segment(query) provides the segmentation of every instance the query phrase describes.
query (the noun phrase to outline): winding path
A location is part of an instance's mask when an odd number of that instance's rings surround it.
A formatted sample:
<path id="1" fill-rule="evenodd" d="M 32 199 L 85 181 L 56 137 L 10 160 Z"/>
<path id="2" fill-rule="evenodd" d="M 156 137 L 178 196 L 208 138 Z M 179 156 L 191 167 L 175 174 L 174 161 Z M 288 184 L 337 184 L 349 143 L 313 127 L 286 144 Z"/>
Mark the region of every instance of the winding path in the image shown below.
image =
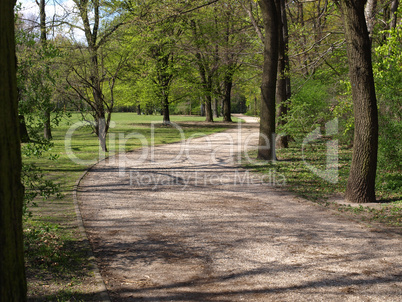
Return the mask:
<path id="1" fill-rule="evenodd" d="M 91 169 L 79 186 L 78 197 L 85 227 L 110 296 L 115 301 L 402 301 L 402 244 L 400 235 L 382 232 L 348 220 L 285 192 L 279 187 L 284 181 L 281 175 L 274 174 L 264 179 L 238 167 L 244 145 L 255 146 L 258 128 L 251 123 L 241 127 L 205 137 L 198 137 L 186 142 L 165 145 L 120 155 L 100 163 Z"/>

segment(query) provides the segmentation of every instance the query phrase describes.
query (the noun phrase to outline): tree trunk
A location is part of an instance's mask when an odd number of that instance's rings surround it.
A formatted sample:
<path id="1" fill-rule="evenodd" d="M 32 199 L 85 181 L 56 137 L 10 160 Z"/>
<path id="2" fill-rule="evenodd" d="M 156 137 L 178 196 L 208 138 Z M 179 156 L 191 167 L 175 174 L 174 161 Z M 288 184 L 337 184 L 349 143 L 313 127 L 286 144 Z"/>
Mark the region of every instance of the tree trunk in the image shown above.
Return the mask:
<path id="1" fill-rule="evenodd" d="M 231 93 L 233 82 L 233 73 L 235 73 L 231 70 L 234 69 L 230 66 L 229 66 L 227 71 L 226 72 L 224 80 L 224 89 L 223 110 L 223 118 L 224 122 L 232 122 L 231 115 Z"/>
<path id="2" fill-rule="evenodd" d="M 48 140 L 50 140 L 52 139 L 51 126 L 51 114 L 49 109 L 47 109 L 46 111 L 45 109 L 45 114 L 44 131 L 44 138 Z"/>
<path id="3" fill-rule="evenodd" d="M 391 18 L 390 29 L 395 29 L 397 24 L 397 12 L 399 4 L 399 0 L 393 0 L 391 6 Z"/>
<path id="4" fill-rule="evenodd" d="M 219 117 L 218 106 L 218 101 L 215 97 L 212 104 L 213 110 L 213 116 L 214 118 L 218 118 Z"/>
<path id="5" fill-rule="evenodd" d="M 136 108 L 136 111 L 137 115 L 141 115 L 141 106 L 138 104 Z"/>
<path id="6" fill-rule="evenodd" d="M 375 22 L 376 8 L 377 4 L 377 0 L 368 0 L 364 10 L 366 21 L 367 29 L 369 34 L 370 40 L 371 42 L 373 33 Z"/>
<path id="7" fill-rule="evenodd" d="M 205 102 L 205 106 L 206 122 L 213 122 L 212 102 L 212 97 L 209 95 L 207 95 L 206 98 Z"/>
<path id="8" fill-rule="evenodd" d="M 19 127 L 17 95 L 16 63 L 14 29 L 14 1 L 0 1 L 0 8 L 0 78 L 0 93 L 1 97 L 0 108 L 0 219 L 0 301 L 22 302 L 27 300 L 26 293 L 27 291 L 25 273 L 22 222 L 22 209 L 24 194 L 24 189 L 21 183 L 21 157 Z"/>
<path id="9" fill-rule="evenodd" d="M 45 0 L 40 0 L 39 6 L 40 14 L 40 33 L 41 31 L 40 39 L 42 47 L 45 48 L 47 43 L 46 24 L 46 13 L 45 8 L 46 4 Z M 44 114 L 44 138 L 48 140 L 52 139 L 51 129 L 50 108 L 46 108 Z M 46 85 L 43 81 L 41 85 Z M 49 105 L 51 104 L 47 104 L 45 105 Z M 44 81 L 44 79 L 41 80 Z"/>
<path id="10" fill-rule="evenodd" d="M 258 154 L 258 159 L 275 160 L 275 140 L 273 139 L 275 135 L 275 101 L 277 74 L 278 62 L 278 36 L 279 32 L 278 23 L 279 19 L 277 7 L 279 7 L 279 0 L 259 0 L 259 4 L 261 8 L 265 32 L 264 49 L 263 76 L 262 74 L 261 95 L 260 124 L 260 132 Z"/>
<path id="11" fill-rule="evenodd" d="M 371 45 L 364 14 L 364 6 L 366 1 L 341 0 L 341 5 L 344 17 L 346 39 L 347 43 L 347 51 L 349 66 L 349 74 L 351 83 L 355 123 L 353 150 L 352 162 L 345 195 L 347 201 L 360 203 L 375 202 L 375 183 L 377 160 L 378 136 L 378 117 L 376 99 L 371 57 Z"/>
<path id="12" fill-rule="evenodd" d="M 170 121 L 169 108 L 169 104 L 168 99 L 166 96 L 163 103 L 163 124 L 166 125 L 170 125 Z"/>
<path id="13" fill-rule="evenodd" d="M 24 115 L 19 115 L 19 128 L 20 138 L 22 143 L 26 143 L 30 142 L 30 140 L 26 125 L 25 120 L 25 119 Z"/>
<path id="14" fill-rule="evenodd" d="M 280 119 L 279 120 L 278 124 L 283 126 L 287 123 L 284 119 L 287 113 L 288 107 L 287 103 L 291 96 L 291 91 L 289 71 L 290 67 L 289 65 L 288 48 L 288 30 L 287 23 L 286 8 L 285 4 L 286 0 L 280 0 L 280 12 L 277 13 L 281 15 L 281 21 L 279 25 L 279 40 L 278 47 L 279 45 L 278 78 L 276 96 L 279 107 L 278 115 Z M 278 137 L 276 144 L 278 148 L 287 148 L 289 136 L 287 135 Z"/>

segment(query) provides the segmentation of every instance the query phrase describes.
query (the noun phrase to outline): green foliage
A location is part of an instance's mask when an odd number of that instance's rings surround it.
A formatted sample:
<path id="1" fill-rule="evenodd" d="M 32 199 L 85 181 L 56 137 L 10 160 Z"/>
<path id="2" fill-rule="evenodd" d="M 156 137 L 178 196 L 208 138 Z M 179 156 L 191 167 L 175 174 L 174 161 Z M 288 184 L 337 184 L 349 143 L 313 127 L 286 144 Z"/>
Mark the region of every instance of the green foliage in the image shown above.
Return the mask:
<path id="1" fill-rule="evenodd" d="M 402 103 L 402 54 L 400 50 L 402 45 L 402 26 L 398 25 L 395 29 L 384 31 L 380 33 L 388 37 L 383 44 L 375 48 L 374 63 L 373 69 L 376 81 L 377 98 L 379 110 L 379 154 L 378 159 L 379 166 L 391 169 L 402 169 L 402 144 L 401 140 L 402 126 L 402 113 L 401 109 Z"/>
<path id="2" fill-rule="evenodd" d="M 41 268 L 43 266 L 48 268 L 55 267 L 65 264 L 63 262 L 68 262 L 68 256 L 64 250 L 63 252 L 63 242 L 58 234 L 58 225 L 44 224 L 39 226 L 32 226 L 29 228 L 24 229 L 24 235 L 25 255 L 30 259 L 30 263 Z"/>
<path id="3" fill-rule="evenodd" d="M 332 112 L 334 117 L 338 118 L 338 125 L 339 133 L 338 137 L 342 143 L 349 144 L 349 145 L 353 142 L 354 124 L 353 103 L 351 95 L 351 86 L 350 81 L 340 81 L 343 91 L 338 97 L 336 105 L 333 108 Z"/>
<path id="4" fill-rule="evenodd" d="M 36 198 L 40 197 L 44 200 L 50 198 L 50 197 L 61 198 L 60 189 L 60 185 L 55 183 L 51 180 L 46 178 L 41 168 L 33 162 L 29 162 L 23 161 L 21 177 L 21 180 L 25 188 L 25 192 L 23 204 L 23 215 L 25 219 L 32 216 L 32 211 L 30 210 L 30 206 L 37 206 Z M 37 159 L 42 158 L 47 155 L 50 161 L 54 161 L 58 159 L 58 155 L 49 153 L 53 144 L 49 143 L 37 144 L 39 143 L 29 143 L 23 145 L 21 150 L 23 158 L 35 158 Z"/>
<path id="5" fill-rule="evenodd" d="M 284 117 L 286 124 L 280 127 L 278 130 L 292 136 L 295 139 L 299 141 L 303 139 L 306 135 L 329 120 L 331 116 L 329 108 L 330 95 L 327 91 L 327 84 L 322 82 L 319 80 L 310 80 L 304 84 L 298 92 L 294 94 L 288 102 L 288 113 L 286 117 Z"/>

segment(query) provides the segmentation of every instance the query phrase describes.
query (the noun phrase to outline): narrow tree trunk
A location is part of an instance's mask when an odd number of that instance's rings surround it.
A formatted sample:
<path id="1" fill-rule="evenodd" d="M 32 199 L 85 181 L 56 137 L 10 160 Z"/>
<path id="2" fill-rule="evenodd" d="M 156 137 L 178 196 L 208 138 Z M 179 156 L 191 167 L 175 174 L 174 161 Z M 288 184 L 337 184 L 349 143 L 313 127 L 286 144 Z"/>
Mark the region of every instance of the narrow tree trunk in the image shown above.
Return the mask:
<path id="1" fill-rule="evenodd" d="M 45 0 L 40 0 L 39 6 L 40 14 L 40 33 L 41 31 L 40 39 L 42 47 L 45 48 L 47 43 L 46 22 L 46 13 L 45 8 L 46 4 Z M 51 127 L 51 123 L 50 108 L 46 108 L 44 114 L 44 138 L 48 140 L 52 139 Z M 49 106 L 50 104 L 46 103 L 45 105 Z M 42 85 L 45 85 L 44 81 Z M 41 80 L 43 81 L 45 80 L 43 79 Z M 43 96 L 46 97 L 48 96 Z"/>
<path id="2" fill-rule="evenodd" d="M 16 64 L 14 26 L 14 7 L 15 1 L 0 1 L 0 65 L 0 93 L 1 97 L 0 106 L 0 217 L 0 301 L 22 302 L 27 300 L 26 293 L 27 291 L 25 273 L 22 222 L 22 209 L 24 194 L 24 189 L 21 183 L 21 157 L 19 127 L 17 96 Z"/>
<path id="3" fill-rule="evenodd" d="M 291 91 L 289 71 L 288 42 L 288 32 L 286 10 L 285 4 L 286 0 L 280 0 L 280 11 L 281 21 L 279 27 L 279 44 L 278 42 L 279 50 L 278 73 L 278 78 L 276 95 L 277 101 L 279 104 L 279 109 L 278 114 L 279 118 L 278 124 L 283 126 L 287 123 L 284 119 L 287 113 L 288 107 L 287 103 L 291 96 Z M 287 148 L 289 136 L 285 135 L 278 137 L 277 142 L 277 148 Z"/>
<path id="4" fill-rule="evenodd" d="M 279 31 L 278 26 L 279 16 L 277 15 L 279 3 L 280 0 L 259 0 L 259 4 L 261 8 L 264 25 L 265 34 L 264 47 L 264 56 L 263 71 L 261 89 L 260 129 L 259 145 L 258 152 L 258 158 L 268 160 L 275 160 L 275 142 L 273 138 L 275 134 L 275 100 L 278 62 L 278 35 Z"/>
<path id="5" fill-rule="evenodd" d="M 44 131 L 44 138 L 48 140 L 50 140 L 52 139 L 51 126 L 51 116 L 50 109 L 46 109 L 48 110 L 45 110 L 45 114 Z"/>
<path id="6" fill-rule="evenodd" d="M 223 110 L 223 120 L 226 122 L 232 122 L 231 115 L 231 94 L 233 82 L 233 73 L 230 66 L 229 69 L 226 73 L 225 75 L 224 82 L 224 89 Z"/>
<path id="7" fill-rule="evenodd" d="M 345 199 L 351 202 L 363 203 L 375 201 L 375 183 L 377 160 L 378 136 L 378 117 L 376 99 L 371 57 L 371 45 L 364 14 L 364 6 L 366 1 L 362 0 L 342 0 L 341 5 L 344 17 L 346 39 L 347 43 L 347 51 L 349 66 L 349 74 L 351 83 L 355 122 L 353 153 L 351 167 L 346 190 Z"/>
<path id="8" fill-rule="evenodd" d="M 206 122 L 213 122 L 212 102 L 212 97 L 209 95 L 207 95 L 206 98 L 205 102 L 205 106 Z"/>
<path id="9" fill-rule="evenodd" d="M 399 4 L 399 0 L 393 0 L 391 6 L 391 18 L 390 29 L 395 29 L 397 24 L 397 12 Z"/>
<path id="10" fill-rule="evenodd" d="M 218 105 L 218 101 L 215 97 L 212 104 L 213 106 L 212 105 L 213 109 L 213 116 L 214 118 L 218 118 L 219 116 Z"/>
<path id="11" fill-rule="evenodd" d="M 139 105 L 137 105 L 136 110 L 137 115 L 141 115 L 141 106 Z"/>
<path id="12" fill-rule="evenodd" d="M 170 121 L 169 108 L 169 104 L 168 99 L 166 96 L 163 103 L 163 124 L 166 125 L 170 125 Z"/>

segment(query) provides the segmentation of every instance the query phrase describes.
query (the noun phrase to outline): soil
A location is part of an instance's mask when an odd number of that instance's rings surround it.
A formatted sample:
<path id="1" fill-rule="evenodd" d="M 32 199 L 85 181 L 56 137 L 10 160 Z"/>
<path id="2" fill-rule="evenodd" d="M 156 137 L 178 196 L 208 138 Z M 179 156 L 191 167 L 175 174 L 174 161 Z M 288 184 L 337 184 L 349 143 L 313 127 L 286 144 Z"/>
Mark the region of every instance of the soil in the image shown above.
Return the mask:
<path id="1" fill-rule="evenodd" d="M 196 137 L 181 143 L 170 144 L 119 155 L 95 165 L 83 179 L 78 189 L 78 198 L 85 228 L 93 248 L 100 271 L 112 301 L 402 301 L 402 243 L 400 235 L 389 232 L 382 232 L 336 214 L 324 208 L 294 196 L 280 188 L 286 180 L 279 174 L 273 173 L 263 178 L 240 167 L 241 152 L 257 145 L 258 124 L 250 123 L 219 133 L 203 137 Z"/>

